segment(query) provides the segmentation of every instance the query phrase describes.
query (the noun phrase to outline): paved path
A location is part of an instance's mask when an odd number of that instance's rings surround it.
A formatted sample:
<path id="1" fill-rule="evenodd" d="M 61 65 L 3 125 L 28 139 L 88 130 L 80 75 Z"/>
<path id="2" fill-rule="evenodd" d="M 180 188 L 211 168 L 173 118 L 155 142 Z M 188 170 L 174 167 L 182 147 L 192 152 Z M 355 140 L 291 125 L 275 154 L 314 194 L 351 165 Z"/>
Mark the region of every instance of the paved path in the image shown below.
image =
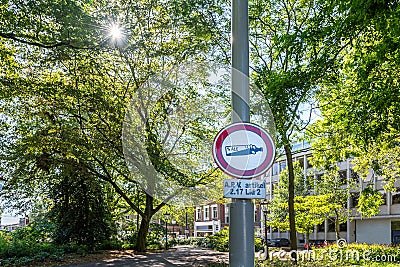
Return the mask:
<path id="1" fill-rule="evenodd" d="M 149 267 L 172 267 L 181 266 L 179 267 L 188 266 L 205 266 L 210 263 L 224 262 L 228 263 L 228 253 L 219 252 L 197 247 L 187 246 L 178 246 L 165 252 L 159 253 L 150 253 L 141 255 L 139 254 L 134 254 L 121 258 L 101 261 L 97 262 L 83 263 L 72 265 L 63 265 L 63 267 L 107 267 L 111 266 L 126 267 L 132 266 Z"/>

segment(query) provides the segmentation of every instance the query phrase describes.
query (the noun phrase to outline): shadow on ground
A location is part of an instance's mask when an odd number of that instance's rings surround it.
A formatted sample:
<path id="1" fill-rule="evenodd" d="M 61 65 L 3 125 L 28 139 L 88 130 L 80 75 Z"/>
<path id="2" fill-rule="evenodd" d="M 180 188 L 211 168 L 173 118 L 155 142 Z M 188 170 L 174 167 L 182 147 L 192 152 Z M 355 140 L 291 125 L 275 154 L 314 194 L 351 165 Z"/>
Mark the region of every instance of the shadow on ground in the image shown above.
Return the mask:
<path id="1" fill-rule="evenodd" d="M 126 267 L 131 266 L 150 267 L 162 267 L 185 266 L 207 266 L 207 264 L 213 263 L 228 262 L 228 253 L 219 252 L 197 247 L 187 246 L 178 246 L 165 252 L 141 254 L 133 254 L 127 255 L 121 258 L 98 261 L 98 262 L 83 263 L 70 265 L 64 265 L 61 267 L 102 267 L 111 266 Z"/>

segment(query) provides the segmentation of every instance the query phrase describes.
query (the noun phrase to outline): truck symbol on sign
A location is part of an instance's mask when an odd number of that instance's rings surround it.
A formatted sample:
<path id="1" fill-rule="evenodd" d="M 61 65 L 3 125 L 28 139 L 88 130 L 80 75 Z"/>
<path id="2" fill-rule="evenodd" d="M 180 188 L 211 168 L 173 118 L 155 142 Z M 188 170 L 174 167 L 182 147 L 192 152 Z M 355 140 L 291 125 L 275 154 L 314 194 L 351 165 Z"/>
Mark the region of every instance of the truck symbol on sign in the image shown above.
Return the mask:
<path id="1" fill-rule="evenodd" d="M 239 145 L 225 146 L 226 157 L 227 156 L 239 156 L 255 154 L 258 152 L 264 151 L 262 147 L 256 147 L 256 146 L 252 144 L 247 144 L 249 145 Z"/>

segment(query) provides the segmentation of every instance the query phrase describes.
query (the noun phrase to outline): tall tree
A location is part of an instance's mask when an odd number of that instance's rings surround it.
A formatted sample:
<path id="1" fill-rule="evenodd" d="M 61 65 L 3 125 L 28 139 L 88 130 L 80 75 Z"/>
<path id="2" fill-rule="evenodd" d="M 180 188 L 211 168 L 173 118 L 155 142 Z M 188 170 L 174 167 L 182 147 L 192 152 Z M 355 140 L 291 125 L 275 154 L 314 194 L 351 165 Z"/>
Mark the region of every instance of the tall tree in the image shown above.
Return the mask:
<path id="1" fill-rule="evenodd" d="M 398 143 L 399 117 L 399 95 L 397 76 L 399 69 L 399 53 L 398 48 L 400 31 L 398 25 L 398 17 L 400 10 L 399 1 L 354 1 L 349 4 L 349 9 L 353 15 L 355 28 L 361 28 L 358 37 L 352 40 L 351 45 L 343 53 L 340 71 L 333 80 L 324 84 L 316 97 L 320 103 L 322 119 L 317 121 L 314 126 L 309 128 L 309 133 L 315 141 L 313 145 L 316 157 L 322 164 L 330 165 L 334 162 L 352 157 L 355 171 L 364 179 L 371 170 L 376 174 L 386 178 L 385 190 L 392 190 L 395 181 L 398 176 L 400 167 L 398 163 L 399 153 Z"/>
<path id="2" fill-rule="evenodd" d="M 305 1 L 280 0 L 276 1 L 255 1 L 251 3 L 250 13 L 252 54 L 254 70 L 254 79 L 263 92 L 270 105 L 275 121 L 278 138 L 278 146 L 283 148 L 286 158 L 289 176 L 288 183 L 288 201 L 290 232 L 291 248 L 296 249 L 295 213 L 294 202 L 295 193 L 294 184 L 295 177 L 292 156 L 292 145 L 310 122 L 312 110 L 316 108 L 313 97 L 324 78 L 330 77 L 332 72 L 336 70 L 337 58 L 342 56 L 340 52 L 351 42 L 343 38 L 345 36 L 350 39 L 355 29 L 350 30 L 349 23 L 343 23 L 348 20 L 345 10 L 335 1 Z"/>
<path id="3" fill-rule="evenodd" d="M 143 252 L 149 223 L 152 217 L 167 202 L 157 199 L 139 187 L 136 177 L 131 175 L 125 162 L 121 138 L 124 115 L 130 99 L 152 75 L 167 70 L 189 58 L 193 61 L 202 59 L 213 41 L 210 29 L 214 22 L 209 16 L 220 9 L 211 1 L 197 1 L 190 4 L 180 1 L 170 1 L 163 3 L 151 1 L 105 3 L 101 1 L 79 2 L 58 2 L 40 1 L 36 3 L 10 1 L 1 7 L 1 20 L 6 22 L 0 26 L 1 44 L 7 48 L 8 53 L 2 52 L 2 62 L 15 61 L 18 67 L 1 69 L 1 86 L 2 132 L 7 138 L 2 144 L 2 170 L 7 181 L 3 196 L 16 199 L 16 192 L 25 200 L 33 200 L 34 196 L 46 193 L 46 183 L 50 183 L 59 170 L 58 166 L 66 163 L 71 159 L 79 163 L 90 175 L 108 183 L 134 211 L 142 217 L 137 249 Z M 147 141 L 148 153 L 153 155 L 151 162 L 160 174 L 172 178 L 190 177 L 188 173 L 182 177 L 179 169 L 161 169 L 168 162 L 163 159 L 165 152 L 157 123 L 162 123 L 162 116 L 158 118 L 159 114 L 153 113 L 155 121 L 149 121 L 147 131 L 143 133 Z M 160 102 L 161 109 L 178 100 L 183 95 Z M 199 139 L 202 128 L 192 124 L 191 134 Z M 139 194 L 145 203 L 144 208 L 135 201 L 136 190 L 140 190 Z M 121 31 L 122 38 L 118 39 L 109 32 L 110 28 Z M 185 185 L 193 187 L 198 180 L 192 179 Z"/>
<path id="4" fill-rule="evenodd" d="M 296 231 L 305 234 L 305 240 L 306 244 L 309 244 L 309 234 L 314 231 L 314 227 L 320 224 L 341 206 L 331 200 L 335 197 L 332 193 L 318 194 L 314 189 L 314 182 L 313 177 L 308 177 L 307 180 L 304 180 L 303 170 L 300 166 L 298 162 L 294 162 L 295 182 L 295 192 L 294 205 L 296 220 Z M 289 219 L 288 198 L 288 169 L 282 172 L 281 171 L 278 187 L 274 192 L 274 197 L 271 201 L 269 208 L 270 212 L 268 218 L 268 224 L 274 228 L 286 231 L 290 229 Z"/>
<path id="5" fill-rule="evenodd" d="M 304 197 L 302 196 L 296 196 L 295 199 L 296 225 L 296 228 L 299 233 L 305 233 L 305 243 L 308 249 L 310 246 L 309 241 L 310 233 L 314 232 L 315 226 L 322 224 L 332 212 L 338 205 L 331 201 L 333 194 L 323 194 L 319 195 L 309 195 Z"/>
<path id="6" fill-rule="evenodd" d="M 358 185 L 358 176 L 353 172 L 348 176 L 342 172 L 340 172 L 336 161 L 333 165 L 329 166 L 322 170 L 316 163 L 314 166 L 317 170 L 323 172 L 323 174 L 316 177 L 318 177 L 315 182 L 315 190 L 317 194 L 330 194 L 331 196 L 329 200 L 333 205 L 331 211 L 330 216 L 332 216 L 335 224 L 335 228 L 336 238 L 338 241 L 340 238 L 340 224 L 346 222 L 350 215 L 350 207 L 347 206 L 347 201 L 350 196 L 352 191 L 356 189 Z"/>

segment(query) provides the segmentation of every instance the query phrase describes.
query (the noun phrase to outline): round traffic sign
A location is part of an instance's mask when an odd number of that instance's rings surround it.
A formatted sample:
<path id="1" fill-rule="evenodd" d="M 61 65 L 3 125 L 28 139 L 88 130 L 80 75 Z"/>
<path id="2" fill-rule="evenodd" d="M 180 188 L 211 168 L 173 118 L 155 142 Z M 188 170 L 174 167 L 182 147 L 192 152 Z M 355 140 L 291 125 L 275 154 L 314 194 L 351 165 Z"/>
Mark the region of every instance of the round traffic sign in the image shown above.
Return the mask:
<path id="1" fill-rule="evenodd" d="M 270 134 L 258 125 L 250 123 L 234 123 L 223 128 L 216 136 L 213 143 L 213 154 L 214 160 L 220 169 L 229 175 L 236 178 L 242 178 L 247 179 L 259 176 L 266 172 L 271 166 L 275 157 L 275 145 Z"/>

